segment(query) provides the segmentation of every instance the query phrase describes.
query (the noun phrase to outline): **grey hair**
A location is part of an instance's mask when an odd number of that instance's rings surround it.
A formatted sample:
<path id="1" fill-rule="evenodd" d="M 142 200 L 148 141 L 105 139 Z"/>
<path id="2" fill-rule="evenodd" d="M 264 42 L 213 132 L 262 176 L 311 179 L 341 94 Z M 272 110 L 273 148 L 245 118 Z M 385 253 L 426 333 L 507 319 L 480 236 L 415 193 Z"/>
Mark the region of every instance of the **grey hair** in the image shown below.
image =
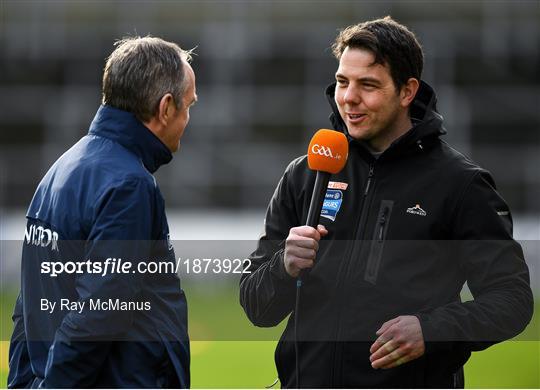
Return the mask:
<path id="1" fill-rule="evenodd" d="M 107 59 L 103 74 L 102 95 L 102 103 L 133 113 L 138 119 L 144 122 L 148 121 L 156 114 L 161 98 L 167 93 L 171 93 L 177 106 L 181 106 L 183 96 L 187 87 L 187 81 L 185 75 L 184 62 L 190 62 L 192 57 L 192 50 L 187 51 L 182 49 L 176 44 L 157 37 L 147 36 L 143 37 L 129 37 L 115 42 L 116 48 Z"/>

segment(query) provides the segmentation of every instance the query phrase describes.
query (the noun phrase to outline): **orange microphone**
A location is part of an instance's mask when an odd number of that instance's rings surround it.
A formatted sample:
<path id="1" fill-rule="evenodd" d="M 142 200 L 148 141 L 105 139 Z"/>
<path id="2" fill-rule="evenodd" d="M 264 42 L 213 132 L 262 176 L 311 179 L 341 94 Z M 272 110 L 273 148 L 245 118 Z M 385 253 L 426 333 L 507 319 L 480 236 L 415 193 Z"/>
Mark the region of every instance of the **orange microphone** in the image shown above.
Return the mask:
<path id="1" fill-rule="evenodd" d="M 329 180 L 331 174 L 337 174 L 343 169 L 347 161 L 348 153 L 348 141 L 346 137 L 343 133 L 333 130 L 321 129 L 316 132 L 311 141 L 308 148 L 308 165 L 310 169 L 317 172 L 316 179 L 312 195 L 306 225 L 317 228 L 321 211 Z"/>
<path id="2" fill-rule="evenodd" d="M 308 147 L 308 165 L 310 169 L 316 171 L 317 173 L 309 208 L 306 225 L 310 226 L 316 229 L 320 218 L 320 214 L 323 204 L 329 180 L 331 174 L 337 174 L 343 169 L 346 163 L 348 155 L 348 141 L 346 137 L 343 133 L 331 130 L 321 129 L 315 133 Z M 306 269 L 302 269 L 298 277 L 296 284 L 296 293 L 294 315 L 294 336 L 295 358 L 296 388 L 301 388 L 300 383 L 300 356 L 298 338 L 298 329 L 300 318 L 300 293 L 304 278 L 310 271 Z"/>

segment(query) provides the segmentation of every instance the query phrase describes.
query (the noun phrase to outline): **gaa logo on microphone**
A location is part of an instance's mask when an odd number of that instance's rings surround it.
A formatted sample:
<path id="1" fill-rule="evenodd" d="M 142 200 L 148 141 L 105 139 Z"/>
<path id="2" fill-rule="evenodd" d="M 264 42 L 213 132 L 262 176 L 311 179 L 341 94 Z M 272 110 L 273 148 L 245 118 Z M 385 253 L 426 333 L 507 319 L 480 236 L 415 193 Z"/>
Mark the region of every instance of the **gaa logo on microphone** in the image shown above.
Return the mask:
<path id="1" fill-rule="evenodd" d="M 309 145 L 307 152 L 308 167 L 312 170 L 334 174 L 336 174 L 342 170 L 346 163 L 348 154 L 348 141 L 344 133 L 326 129 L 320 129 L 313 137 Z"/>
<path id="2" fill-rule="evenodd" d="M 316 143 L 314 143 L 311 149 L 312 153 L 320 155 L 324 157 L 328 157 L 340 160 L 343 157 L 338 153 L 334 156 L 330 147 L 328 147 L 322 146 Z"/>

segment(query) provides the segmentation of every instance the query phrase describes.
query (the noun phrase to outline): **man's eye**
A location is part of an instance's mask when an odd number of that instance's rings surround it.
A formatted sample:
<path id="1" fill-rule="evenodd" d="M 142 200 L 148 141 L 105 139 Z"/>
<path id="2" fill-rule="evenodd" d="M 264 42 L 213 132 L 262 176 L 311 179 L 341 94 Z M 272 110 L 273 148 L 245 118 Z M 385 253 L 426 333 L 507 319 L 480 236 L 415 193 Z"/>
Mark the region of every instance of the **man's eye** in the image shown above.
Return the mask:
<path id="1" fill-rule="evenodd" d="M 345 80 L 337 80 L 337 84 L 340 86 L 345 86 L 347 85 L 347 81 Z"/>
<path id="2" fill-rule="evenodd" d="M 368 90 L 373 90 L 377 87 L 374 85 L 368 84 L 364 84 L 363 87 L 364 89 L 370 91 Z"/>

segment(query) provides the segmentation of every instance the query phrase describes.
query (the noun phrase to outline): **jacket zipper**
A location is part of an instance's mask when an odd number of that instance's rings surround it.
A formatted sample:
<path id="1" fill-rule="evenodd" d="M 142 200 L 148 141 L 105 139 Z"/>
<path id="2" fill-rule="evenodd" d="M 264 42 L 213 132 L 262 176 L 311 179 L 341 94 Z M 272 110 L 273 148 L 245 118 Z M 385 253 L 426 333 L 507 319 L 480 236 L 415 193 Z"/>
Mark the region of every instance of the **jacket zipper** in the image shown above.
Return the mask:
<path id="1" fill-rule="evenodd" d="M 353 243 L 345 258 L 344 276 L 339 278 L 337 287 L 338 291 L 341 291 L 341 285 L 348 273 L 349 266 L 351 262 L 350 260 L 355 247 L 354 240 L 357 237 L 360 226 L 366 224 L 363 222 L 367 207 L 366 206 L 369 192 L 374 176 L 374 168 L 375 162 L 371 162 L 369 167 L 369 171 L 363 196 L 361 212 L 357 220 L 355 231 L 353 237 Z M 334 387 L 343 387 L 341 383 L 336 384 L 335 375 L 338 360 L 337 343 L 340 331 L 341 313 L 341 306 L 338 304 L 339 309 L 337 317 L 338 318 L 334 348 L 334 359 L 333 370 L 334 372 L 332 380 Z M 342 379 L 340 373 L 340 383 Z"/>
<path id="2" fill-rule="evenodd" d="M 379 226 L 378 240 L 379 242 L 380 243 L 384 241 L 384 229 L 387 221 L 387 217 L 389 210 L 388 206 L 387 208 L 386 206 L 383 211 L 383 213 L 380 219 Z"/>
<path id="3" fill-rule="evenodd" d="M 373 162 L 370 166 L 370 168 L 366 185 L 364 193 L 364 201 L 365 203 L 365 198 L 368 194 L 368 193 L 372 179 L 374 175 L 374 164 Z M 362 212 L 360 216 L 361 217 L 362 215 L 364 210 L 362 208 Z"/>
<path id="4" fill-rule="evenodd" d="M 377 219 L 378 218 L 373 235 L 371 246 L 367 259 L 366 269 L 364 279 L 375 285 L 381 261 L 383 248 L 389 225 L 390 217 L 393 206 L 393 201 L 389 200 L 382 200 Z"/>

